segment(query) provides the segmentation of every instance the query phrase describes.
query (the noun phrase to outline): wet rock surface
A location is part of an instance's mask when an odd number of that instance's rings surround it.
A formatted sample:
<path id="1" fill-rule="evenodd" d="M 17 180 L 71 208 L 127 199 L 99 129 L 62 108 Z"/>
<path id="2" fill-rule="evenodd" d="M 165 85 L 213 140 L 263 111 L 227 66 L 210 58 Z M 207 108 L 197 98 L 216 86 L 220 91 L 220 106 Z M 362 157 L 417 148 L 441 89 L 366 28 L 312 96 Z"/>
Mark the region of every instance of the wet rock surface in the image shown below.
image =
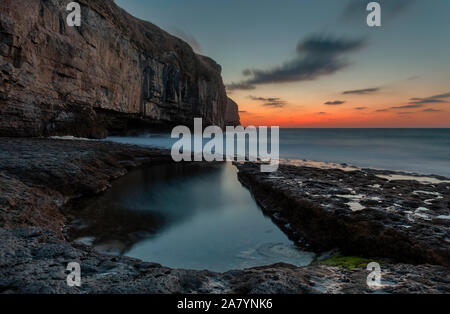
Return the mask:
<path id="1" fill-rule="evenodd" d="M 281 264 L 244 270 L 231 271 L 221 274 L 205 271 L 179 270 L 166 268 L 158 264 L 144 262 L 130 258 L 101 255 L 86 246 L 78 244 L 70 244 L 59 239 L 54 233 L 36 228 L 28 228 L 17 230 L 0 230 L 0 293 L 157 293 L 237 293 L 241 294 L 308 293 L 450 293 L 450 275 L 445 267 L 428 265 L 414 266 L 401 264 L 395 265 L 383 265 L 381 287 L 374 289 L 367 286 L 366 279 L 369 272 L 362 268 L 353 270 L 318 265 L 299 268 L 289 265 Z M 67 274 L 67 263 L 77 262 L 81 265 L 82 287 L 69 287 L 66 282 Z"/>
<path id="2" fill-rule="evenodd" d="M 40 226 L 60 233 L 65 220 L 59 209 L 69 200 L 76 197 L 93 195 L 105 190 L 110 186 L 111 181 L 126 174 L 128 170 L 148 163 L 171 162 L 170 153 L 156 149 L 116 144 L 100 141 L 85 141 L 65 140 L 0 138 L 0 227 L 11 228 L 30 226 Z"/>
<path id="3" fill-rule="evenodd" d="M 276 173 L 262 173 L 258 164 L 246 163 L 237 165 L 239 170 L 239 179 L 250 189 L 264 210 L 293 240 L 317 250 L 324 250 L 338 248 L 346 254 L 353 254 L 371 257 L 386 257 L 409 263 L 430 263 L 450 266 L 450 181 L 440 177 L 422 177 L 387 171 L 348 168 L 338 169 L 321 169 L 316 167 L 293 165 L 281 165 Z"/>
<path id="4" fill-rule="evenodd" d="M 448 268 L 436 265 L 423 265 L 395 264 L 388 261 L 382 264 L 382 286 L 377 289 L 368 288 L 366 282 L 369 271 L 363 268 L 351 270 L 323 265 L 316 265 L 298 268 L 290 265 L 281 264 L 244 270 L 234 270 L 221 274 L 208 271 L 177 270 L 131 258 L 99 254 L 86 245 L 66 241 L 61 231 L 67 218 L 63 214 L 62 208 L 67 201 L 75 197 L 96 194 L 108 188 L 112 180 L 126 174 L 129 169 L 144 165 L 171 162 L 168 152 L 155 149 L 97 141 L 54 140 L 46 139 L 22 139 L 0 138 L 0 293 L 250 293 L 450 293 L 450 281 Z M 72 262 L 77 262 L 81 265 L 82 287 L 68 287 L 66 266 Z M 273 191 L 283 186 L 289 191 L 288 181 L 255 175 L 259 182 L 283 182 L 280 186 L 272 186 Z M 277 176 L 286 176 L 291 171 L 295 173 L 301 169 L 286 171 L 283 166 Z M 251 164 L 244 167 L 240 166 L 241 172 L 254 170 Z M 318 181 L 317 173 L 310 169 L 310 175 Z M 325 236 L 333 226 L 325 225 Z M 285 227 L 285 231 L 290 234 L 291 227 Z M 278 209 L 284 204 L 280 200 Z M 320 223 L 312 220 L 311 225 Z M 295 228 L 295 219 L 291 223 Z M 347 208 L 349 216 L 352 211 Z"/>

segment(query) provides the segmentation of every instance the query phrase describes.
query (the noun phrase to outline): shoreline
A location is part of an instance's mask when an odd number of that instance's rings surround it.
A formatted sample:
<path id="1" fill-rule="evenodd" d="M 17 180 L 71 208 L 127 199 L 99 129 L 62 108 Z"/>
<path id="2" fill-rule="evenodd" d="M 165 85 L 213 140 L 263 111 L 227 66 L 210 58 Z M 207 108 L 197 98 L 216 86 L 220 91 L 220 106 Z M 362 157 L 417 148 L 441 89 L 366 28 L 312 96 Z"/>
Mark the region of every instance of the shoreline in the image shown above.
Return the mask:
<path id="1" fill-rule="evenodd" d="M 304 166 L 322 169 L 339 169 L 345 171 L 367 170 L 379 172 L 380 175 L 396 175 L 408 177 L 400 180 L 407 180 L 413 177 L 420 179 L 424 178 L 445 181 L 444 183 L 450 183 L 450 176 L 442 175 L 430 172 L 421 172 L 397 168 L 395 169 L 390 169 L 385 167 L 371 166 L 358 166 L 355 164 L 350 164 L 345 162 L 331 161 L 322 161 L 315 159 L 311 159 L 280 157 L 280 164 L 287 165 Z M 110 143 L 150 148 L 166 151 L 170 151 L 172 144 L 167 147 L 159 146 L 154 143 L 150 144 L 121 141 L 119 140 L 132 139 L 139 139 L 144 140 L 147 138 L 160 138 L 160 135 L 164 135 L 163 138 L 170 139 L 170 133 L 163 133 L 150 132 L 148 133 L 138 134 L 135 136 L 110 136 L 103 139 L 98 139 L 82 138 L 71 136 L 62 136 L 40 137 L 38 139 L 52 140 L 83 141 L 90 141 L 104 143 Z M 289 129 L 293 131 L 298 129 Z M 395 129 L 387 129 L 390 130 L 397 130 Z M 449 130 L 450 128 L 443 128 Z"/>
<path id="2" fill-rule="evenodd" d="M 244 270 L 235 270 L 220 274 L 207 271 L 173 270 L 159 265 L 125 257 L 110 256 L 97 253 L 87 246 L 66 242 L 61 234 L 65 221 L 61 209 L 68 200 L 76 197 L 94 195 L 108 189 L 114 180 L 124 175 L 131 169 L 161 162 L 171 162 L 168 152 L 152 148 L 95 141 L 70 141 L 35 139 L 19 139 L 1 138 L 0 143 L 1 148 L 0 169 L 0 208 L 1 266 L 0 293 L 53 293 L 57 292 L 94 293 L 180 293 L 344 293 L 372 293 L 376 292 L 399 293 L 448 293 L 450 289 L 448 268 L 436 265 L 382 264 L 389 282 L 394 282 L 374 291 L 366 285 L 365 278 L 369 272 L 362 268 L 351 270 L 323 265 L 315 265 L 302 267 L 280 264 Z M 65 265 L 74 260 L 79 260 L 84 267 L 85 284 L 80 288 L 68 288 L 65 282 Z M 41 275 L 28 278 L 29 271 Z M 437 277 L 442 281 L 436 284 Z"/>
<path id="3" fill-rule="evenodd" d="M 422 181 L 426 182 L 426 180 L 418 180 L 421 179 L 431 179 L 440 181 L 444 182 L 436 182 L 428 181 L 431 183 L 450 183 L 450 177 L 440 175 L 433 173 L 420 173 L 412 171 L 397 169 L 396 170 L 384 168 L 372 167 L 363 167 L 352 165 L 346 163 L 330 162 L 321 161 L 290 158 L 280 158 L 280 164 L 285 165 L 301 166 L 313 168 L 324 169 L 338 169 L 344 171 L 370 171 L 379 173 L 379 176 L 385 175 L 400 176 L 405 177 L 397 180 L 413 180 Z"/>
<path id="4" fill-rule="evenodd" d="M 337 248 L 345 254 L 376 258 L 386 258 L 413 264 L 430 263 L 450 267 L 450 217 L 447 205 L 450 199 L 450 185 L 446 183 L 434 184 L 424 184 L 418 181 L 391 181 L 378 177 L 378 171 L 366 169 L 348 172 L 337 169 L 318 169 L 285 165 L 280 165 L 279 171 L 273 174 L 260 173 L 255 163 L 235 163 L 239 169 L 238 178 L 249 189 L 264 212 L 299 246 L 318 251 L 325 251 Z"/>

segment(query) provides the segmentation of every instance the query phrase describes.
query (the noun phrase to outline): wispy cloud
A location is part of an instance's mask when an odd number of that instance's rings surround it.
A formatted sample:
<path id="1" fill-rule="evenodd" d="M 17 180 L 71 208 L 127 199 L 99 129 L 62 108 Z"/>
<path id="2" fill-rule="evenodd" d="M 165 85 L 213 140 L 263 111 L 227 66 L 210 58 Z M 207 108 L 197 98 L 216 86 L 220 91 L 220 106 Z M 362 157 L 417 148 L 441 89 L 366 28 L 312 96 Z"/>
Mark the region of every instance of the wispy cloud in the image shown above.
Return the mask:
<path id="1" fill-rule="evenodd" d="M 342 58 L 343 55 L 360 49 L 365 46 L 365 41 L 361 39 L 350 39 L 334 38 L 327 36 L 315 35 L 309 37 L 297 45 L 296 52 L 296 57 L 283 63 L 282 65 L 273 67 L 268 69 L 244 69 L 243 74 L 247 79 L 227 85 L 228 90 L 244 89 L 245 90 L 254 89 L 256 85 L 278 83 L 285 83 L 314 80 L 321 76 L 330 75 L 348 66 L 350 63 Z"/>
<path id="2" fill-rule="evenodd" d="M 363 95 L 374 93 L 375 93 L 381 90 L 378 87 L 374 88 L 370 88 L 362 89 L 352 90 L 344 91 L 343 94 L 346 95 L 350 94 Z"/>
<path id="3" fill-rule="evenodd" d="M 364 110 L 368 108 L 366 107 L 356 107 L 353 109 L 358 110 Z"/>
<path id="4" fill-rule="evenodd" d="M 415 76 L 411 76 L 406 79 L 407 81 L 411 81 L 416 80 L 420 78 L 420 76 L 416 75 Z"/>
<path id="5" fill-rule="evenodd" d="M 421 104 L 438 103 L 444 103 L 448 102 L 440 99 L 431 99 L 433 98 L 427 99 L 422 99 L 412 98 L 410 104 Z"/>
<path id="6" fill-rule="evenodd" d="M 271 107 L 275 107 L 279 108 L 283 107 L 287 105 L 287 102 L 283 100 L 280 98 L 271 97 L 267 98 L 265 97 L 261 97 L 249 96 L 249 98 L 255 101 L 258 101 L 263 102 L 263 106 Z"/>
<path id="7" fill-rule="evenodd" d="M 341 105 L 345 103 L 345 101 L 335 100 L 337 101 L 330 101 L 323 103 L 326 105 L 334 106 L 339 105 Z"/>
<path id="8" fill-rule="evenodd" d="M 249 83 L 242 82 L 238 83 L 233 83 L 229 84 L 226 86 L 229 91 L 236 90 L 252 90 L 256 89 L 256 87 Z"/>
<path id="9" fill-rule="evenodd" d="M 399 109 L 414 109 L 423 107 L 423 104 L 409 104 L 411 105 L 395 106 L 390 108 L 396 110 Z"/>
<path id="10" fill-rule="evenodd" d="M 325 115 L 328 113 L 324 112 L 318 112 L 315 114 L 320 115 Z"/>
<path id="11" fill-rule="evenodd" d="M 448 103 L 448 100 L 445 99 L 450 98 L 450 93 L 442 93 L 444 94 L 440 94 L 429 97 L 423 98 L 417 98 L 419 97 L 411 98 L 410 100 L 410 104 L 422 104 L 441 103 Z"/>
<path id="12" fill-rule="evenodd" d="M 441 94 L 435 95 L 429 97 L 423 98 L 416 97 L 414 98 L 410 98 L 410 102 L 408 104 L 399 106 L 395 106 L 388 108 L 384 109 L 376 110 L 376 112 L 385 112 L 393 110 L 412 109 L 416 109 L 423 108 L 427 104 L 431 104 L 448 103 L 447 98 L 450 98 L 450 93 L 445 93 Z M 442 110 L 432 108 L 428 108 L 423 110 L 423 112 L 441 112 Z M 405 114 L 405 112 L 397 112 L 397 114 Z"/>
<path id="13" fill-rule="evenodd" d="M 435 95 L 431 97 L 429 97 L 434 99 L 441 98 L 450 98 L 450 91 L 449 93 L 439 94 L 440 95 Z"/>

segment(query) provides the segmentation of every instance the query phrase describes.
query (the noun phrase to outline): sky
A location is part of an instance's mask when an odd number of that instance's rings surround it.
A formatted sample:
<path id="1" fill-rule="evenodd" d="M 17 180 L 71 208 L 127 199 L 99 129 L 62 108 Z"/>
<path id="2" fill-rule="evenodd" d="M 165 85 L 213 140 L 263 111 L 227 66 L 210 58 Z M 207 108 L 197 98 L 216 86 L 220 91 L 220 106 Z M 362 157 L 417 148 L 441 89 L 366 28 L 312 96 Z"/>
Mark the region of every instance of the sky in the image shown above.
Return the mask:
<path id="1" fill-rule="evenodd" d="M 170 33 L 187 41 L 197 53 L 211 57 L 223 67 L 222 75 L 229 97 L 239 104 L 242 125 L 318 128 L 450 127 L 450 0 L 380 0 L 382 27 L 368 27 L 366 20 L 369 12 L 365 9 L 370 0 L 139 0 L 115 0 L 117 4 L 136 17 L 152 22 Z"/>

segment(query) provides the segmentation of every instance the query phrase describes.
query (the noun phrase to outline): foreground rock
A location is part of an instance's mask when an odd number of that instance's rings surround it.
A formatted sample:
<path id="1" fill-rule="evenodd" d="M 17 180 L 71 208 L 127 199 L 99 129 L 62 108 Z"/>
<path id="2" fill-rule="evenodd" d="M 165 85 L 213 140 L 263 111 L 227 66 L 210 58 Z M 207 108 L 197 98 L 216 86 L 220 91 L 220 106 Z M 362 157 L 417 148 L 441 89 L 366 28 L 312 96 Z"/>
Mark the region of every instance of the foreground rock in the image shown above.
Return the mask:
<path id="1" fill-rule="evenodd" d="M 322 169 L 315 167 L 296 165 L 281 165 L 277 173 L 261 173 L 259 165 L 253 163 L 237 164 L 239 171 L 239 179 L 250 189 L 264 210 L 293 240 L 314 250 L 326 250 L 338 247 L 344 254 L 371 257 L 386 257 L 409 263 L 429 263 L 450 266 L 450 181 L 437 177 L 423 178 L 411 176 L 406 178 L 400 174 L 387 171 L 363 170 L 349 168 L 337 169 Z"/>
<path id="2" fill-rule="evenodd" d="M 369 272 L 362 268 L 351 270 L 323 265 L 318 265 L 299 268 L 282 264 L 245 270 L 236 270 L 221 274 L 205 271 L 175 270 L 156 264 L 129 258 L 98 254 L 91 248 L 82 244 L 70 243 L 64 239 L 62 229 L 67 218 L 62 213 L 62 208 L 66 202 L 74 197 L 92 195 L 107 189 L 115 178 L 125 175 L 128 170 L 141 165 L 172 162 L 168 152 L 155 149 L 97 141 L 84 141 L 37 139 L 16 139 L 0 138 L 0 293 L 450 293 L 450 281 L 448 269 L 441 266 L 396 264 L 387 262 L 382 265 L 382 288 L 374 290 L 369 288 L 365 282 Z M 83 285 L 79 288 L 68 287 L 66 281 L 66 267 L 69 262 L 81 263 Z M 321 229 L 324 239 L 330 237 Z M 334 226 L 326 225 L 331 231 Z M 289 233 L 291 228 L 283 227 Z M 252 169 L 248 164 L 248 172 Z"/>
<path id="3" fill-rule="evenodd" d="M 68 27 L 66 21 L 68 0 L 2 0 L 0 6 L 0 136 L 28 136 L 69 135 L 99 138 L 105 137 L 107 133 L 122 133 L 145 126 L 164 127 L 181 124 L 186 125 L 193 124 L 193 117 L 203 117 L 205 125 L 210 124 L 224 126 L 228 100 L 221 76 L 221 67 L 211 59 L 195 54 L 188 44 L 170 35 L 151 23 L 140 20 L 130 15 L 120 8 L 111 0 L 80 0 L 82 11 L 82 22 L 80 27 Z M 231 120 L 238 121 L 240 117 L 230 116 Z M 238 114 L 231 108 L 232 115 Z"/>
<path id="4" fill-rule="evenodd" d="M 254 293 L 263 294 L 288 293 L 450 293 L 450 277 L 446 268 L 437 266 L 383 265 L 383 286 L 378 289 L 370 289 L 366 283 L 368 272 L 364 269 L 349 270 L 325 266 L 312 266 L 300 268 L 283 264 L 244 270 L 231 271 L 223 274 L 214 273 L 207 271 L 177 270 L 167 268 L 157 264 L 143 262 L 135 259 L 96 254 L 87 246 L 70 244 L 61 240 L 51 232 L 36 228 L 28 228 L 20 230 L 11 231 L 0 229 L 0 293 L 156 293 Z M 66 282 L 67 275 L 66 268 L 69 262 L 79 262 L 82 270 L 82 287 L 69 287 Z"/>
<path id="5" fill-rule="evenodd" d="M 105 190 L 110 186 L 111 181 L 126 174 L 128 169 L 147 164 L 167 163 L 172 161 L 170 153 L 156 149 L 94 141 L 53 140 L 45 139 L 16 139 L 0 138 L 0 227 L 9 228 L 32 226 L 40 226 L 61 233 L 65 218 L 61 213 L 61 207 L 68 201 L 76 197 L 93 195 Z"/>

